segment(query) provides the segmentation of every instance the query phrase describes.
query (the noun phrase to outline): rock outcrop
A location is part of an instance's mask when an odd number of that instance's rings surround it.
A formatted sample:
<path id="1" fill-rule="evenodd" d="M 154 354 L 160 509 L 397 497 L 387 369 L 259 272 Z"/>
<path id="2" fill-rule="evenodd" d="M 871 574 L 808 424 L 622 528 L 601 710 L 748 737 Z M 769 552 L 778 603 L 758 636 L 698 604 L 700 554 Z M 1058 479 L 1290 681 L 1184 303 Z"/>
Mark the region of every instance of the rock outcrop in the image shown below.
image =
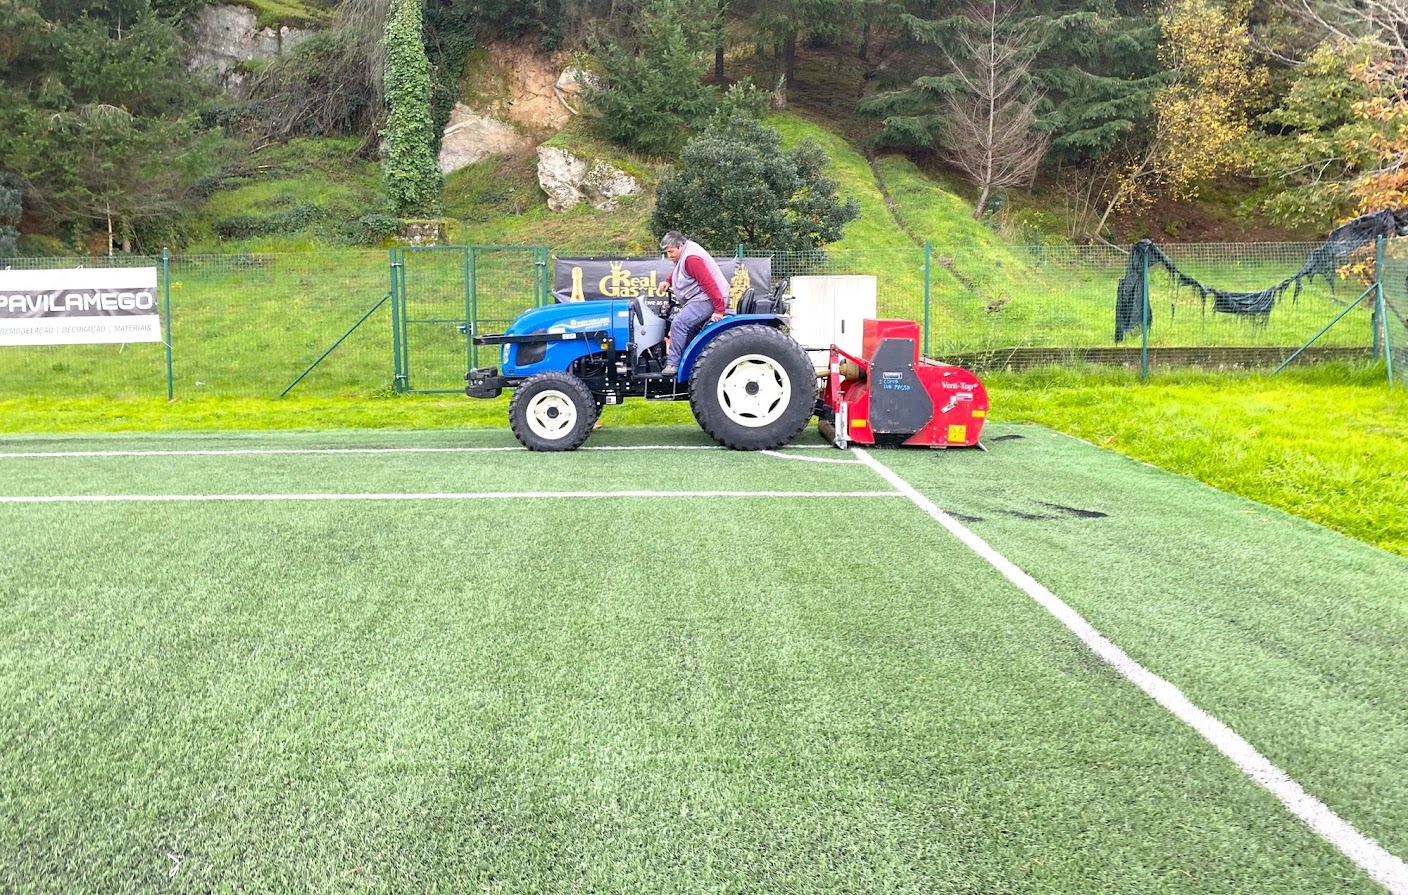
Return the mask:
<path id="1" fill-rule="evenodd" d="M 561 147 L 539 146 L 537 172 L 540 186 L 548 196 L 548 208 L 552 211 L 564 211 L 585 200 L 600 211 L 614 209 L 620 197 L 640 192 L 640 185 L 634 177 L 602 160 L 582 158 Z"/>
<path id="2" fill-rule="evenodd" d="M 446 174 L 494 155 L 510 155 L 527 149 L 532 141 L 520 133 L 513 125 L 480 113 L 461 103 L 456 103 L 442 135 L 438 161 L 440 171 Z"/>
<path id="3" fill-rule="evenodd" d="M 560 74 L 553 88 L 554 94 L 565 110 L 572 115 L 580 115 L 587 111 L 585 103 L 581 95 L 584 87 L 600 87 L 601 83 L 599 78 L 591 72 L 576 66 L 568 66 Z"/>
<path id="4" fill-rule="evenodd" d="M 201 72 L 213 83 L 230 95 L 244 96 L 246 76 L 241 64 L 253 60 L 266 61 L 277 57 L 308 37 L 312 32 L 288 26 L 277 28 L 258 28 L 255 13 L 246 7 L 229 5 L 214 4 L 201 7 L 192 31 L 192 47 L 189 65 L 192 70 Z"/>

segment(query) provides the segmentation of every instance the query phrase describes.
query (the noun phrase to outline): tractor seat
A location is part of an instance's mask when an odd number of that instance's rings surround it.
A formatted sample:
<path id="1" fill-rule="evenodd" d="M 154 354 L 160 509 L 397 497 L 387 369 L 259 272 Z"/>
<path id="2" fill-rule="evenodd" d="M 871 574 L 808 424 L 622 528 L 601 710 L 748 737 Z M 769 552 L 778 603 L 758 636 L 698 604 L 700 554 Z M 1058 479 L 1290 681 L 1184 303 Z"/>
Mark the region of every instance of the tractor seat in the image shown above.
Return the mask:
<path id="1" fill-rule="evenodd" d="M 748 287 L 740 297 L 737 303 L 736 310 L 738 314 L 752 314 L 757 313 L 756 309 L 757 301 L 755 287 Z"/>

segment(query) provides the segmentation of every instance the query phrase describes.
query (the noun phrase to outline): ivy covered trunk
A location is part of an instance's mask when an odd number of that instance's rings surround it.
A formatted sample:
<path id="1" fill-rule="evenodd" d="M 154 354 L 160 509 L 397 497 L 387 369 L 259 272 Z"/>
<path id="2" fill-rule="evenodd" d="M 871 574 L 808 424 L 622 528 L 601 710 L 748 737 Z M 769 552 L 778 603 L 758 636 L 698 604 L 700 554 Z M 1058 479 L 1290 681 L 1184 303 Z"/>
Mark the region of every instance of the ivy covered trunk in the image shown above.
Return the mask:
<path id="1" fill-rule="evenodd" d="M 404 217 L 427 217 L 439 212 L 443 180 L 437 165 L 435 137 L 431 114 L 431 83 L 423 39 L 423 18 L 420 0 L 394 0 L 387 23 L 385 36 L 386 56 L 385 82 L 388 105 L 385 158 L 383 168 L 389 200 L 395 213 Z"/>

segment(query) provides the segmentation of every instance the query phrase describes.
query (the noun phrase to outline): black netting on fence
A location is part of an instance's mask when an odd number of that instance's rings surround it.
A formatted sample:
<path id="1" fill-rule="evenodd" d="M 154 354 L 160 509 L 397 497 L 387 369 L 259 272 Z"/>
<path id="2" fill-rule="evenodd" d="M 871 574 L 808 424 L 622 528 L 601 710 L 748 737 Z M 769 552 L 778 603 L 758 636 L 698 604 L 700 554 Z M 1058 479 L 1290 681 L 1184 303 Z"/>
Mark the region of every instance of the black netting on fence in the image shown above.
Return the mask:
<path id="1" fill-rule="evenodd" d="M 1293 299 L 1298 299 L 1303 285 L 1318 276 L 1323 277 L 1332 289 L 1339 270 L 1355 252 L 1382 237 L 1408 234 L 1408 210 L 1384 210 L 1358 217 L 1338 227 L 1318 246 L 1308 254 L 1300 270 L 1275 285 L 1256 291 L 1237 291 L 1206 285 L 1183 271 L 1153 242 L 1145 239 L 1132 246 L 1125 274 L 1118 286 L 1115 314 L 1115 342 L 1121 342 L 1126 334 L 1153 322 L 1140 319 L 1147 287 L 1146 272 L 1153 266 L 1162 267 L 1173 277 L 1178 287 L 1194 290 L 1204 303 L 1211 297 L 1214 312 L 1254 317 L 1264 321 L 1279 297 L 1289 288 L 1294 288 Z"/>

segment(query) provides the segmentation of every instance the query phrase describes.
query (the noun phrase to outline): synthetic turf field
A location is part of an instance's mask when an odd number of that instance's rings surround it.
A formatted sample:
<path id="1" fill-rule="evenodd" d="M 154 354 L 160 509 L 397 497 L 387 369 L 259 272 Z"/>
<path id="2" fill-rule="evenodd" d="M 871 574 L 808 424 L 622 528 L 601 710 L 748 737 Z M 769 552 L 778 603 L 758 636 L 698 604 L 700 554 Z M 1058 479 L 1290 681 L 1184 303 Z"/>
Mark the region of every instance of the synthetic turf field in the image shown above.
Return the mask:
<path id="1" fill-rule="evenodd" d="M 0 892 L 158 891 L 1091 893 L 1095 892 L 1408 893 L 1408 560 L 1035 426 L 988 426 L 982 451 L 833 451 L 808 434 L 780 454 L 728 453 L 691 428 L 603 429 L 572 455 L 528 454 L 504 431 L 3 438 L 0 451 Z"/>

